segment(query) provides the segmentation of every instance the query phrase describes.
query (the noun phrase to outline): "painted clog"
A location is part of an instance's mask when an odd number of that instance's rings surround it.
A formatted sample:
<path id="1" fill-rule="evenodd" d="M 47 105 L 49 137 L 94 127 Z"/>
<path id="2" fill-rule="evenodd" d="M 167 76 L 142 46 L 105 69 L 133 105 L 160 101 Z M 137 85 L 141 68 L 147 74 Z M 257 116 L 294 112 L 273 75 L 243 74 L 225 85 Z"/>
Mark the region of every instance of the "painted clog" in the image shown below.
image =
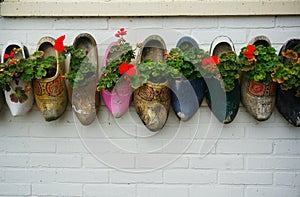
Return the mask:
<path id="1" fill-rule="evenodd" d="M 275 105 L 276 91 L 276 87 L 274 83 L 272 81 L 271 83 L 267 85 L 260 83 L 256 82 L 253 80 L 247 79 L 242 73 L 241 88 L 241 101 L 243 105 L 250 114 L 256 119 L 260 121 L 268 120 L 272 113 Z M 270 41 L 267 37 L 263 36 L 257 36 L 248 43 L 255 46 L 262 45 L 268 47 L 266 46 L 271 46 L 271 42 Z"/>
<path id="2" fill-rule="evenodd" d="M 296 91 L 295 89 L 287 90 L 283 90 L 278 86 L 277 85 L 276 105 L 277 108 L 281 115 L 289 122 L 293 125 L 299 128 L 300 124 L 300 97 L 296 97 Z M 282 46 L 279 55 L 282 55 L 282 52 L 284 52 L 289 49 L 294 49 L 296 46 L 300 46 L 300 39 L 290 39 Z M 300 51 L 297 51 L 299 55 Z M 284 58 L 282 61 L 285 62 Z"/>
<path id="3" fill-rule="evenodd" d="M 31 82 L 26 82 L 19 78 L 15 78 L 11 81 L 10 86 L 11 89 L 8 91 L 4 91 L 5 97 L 6 102 L 12 115 L 15 116 L 20 116 L 24 115 L 29 111 L 30 111 L 33 105 L 34 101 L 33 89 L 32 84 Z M 1 56 L 1 63 L 4 63 L 4 54 L 10 54 L 10 53 L 14 48 L 21 49 L 21 52 L 17 54 L 16 53 L 14 58 L 20 59 L 23 58 L 28 58 L 29 54 L 27 49 L 20 41 L 14 40 L 12 40 L 7 42 L 6 46 L 5 46 Z"/>
<path id="4" fill-rule="evenodd" d="M 177 117 L 181 120 L 186 121 L 190 119 L 198 110 L 203 100 L 205 91 L 205 83 L 203 78 L 196 78 L 198 79 L 190 80 L 186 79 L 180 80 L 172 80 L 170 84 L 171 92 L 171 101 L 172 107 Z M 181 38 L 178 42 L 176 46 L 182 50 L 187 50 L 193 47 L 195 48 L 199 48 L 197 42 L 191 37 L 186 36 Z"/>
<path id="5" fill-rule="evenodd" d="M 46 121 L 52 121 L 57 119 L 65 112 L 67 105 L 67 92 L 66 87 L 64 81 L 61 76 L 63 75 L 63 69 L 62 65 L 58 61 L 58 52 L 54 48 L 54 39 L 50 37 L 44 37 L 39 40 L 37 47 L 37 50 L 45 52 L 43 58 L 50 56 L 56 57 L 56 62 L 52 70 L 48 70 L 45 78 L 39 79 L 34 80 L 34 94 L 37 106 L 40 111 L 44 117 Z"/>
<path id="6" fill-rule="evenodd" d="M 235 118 L 238 112 L 240 101 L 240 86 L 238 78 L 235 81 L 235 86 L 233 90 L 229 92 L 224 91 L 224 90 L 221 86 L 221 82 L 214 78 L 208 78 L 210 79 L 205 79 L 208 89 L 207 88 L 206 98 L 208 106 L 219 121 L 225 124 L 232 122 Z M 235 54 L 235 49 L 232 41 L 229 37 L 225 36 L 219 36 L 214 39 L 211 45 L 210 50 L 210 55 L 220 57 L 221 54 L 225 52 L 234 52 Z"/>
<path id="7" fill-rule="evenodd" d="M 96 91 L 97 82 L 98 78 L 98 54 L 97 45 L 95 39 L 91 35 L 86 33 L 82 33 L 75 38 L 73 45 L 75 49 L 81 49 L 85 52 L 87 57 L 92 65 L 96 68 L 96 72 L 91 74 L 86 78 L 84 83 L 80 84 L 80 82 L 74 84 L 75 88 L 72 88 L 70 84 L 67 82 L 68 93 L 69 101 L 71 102 L 72 108 L 78 119 L 83 125 L 89 125 L 95 120 L 100 103 L 100 98 L 99 92 Z M 67 64 L 66 72 L 71 71 L 71 68 Z"/>
<path id="8" fill-rule="evenodd" d="M 125 114 L 128 110 L 130 104 L 132 100 L 132 90 L 129 82 L 125 80 L 122 79 L 117 83 L 112 91 L 106 90 L 108 89 L 103 89 L 101 90 L 102 96 L 104 103 L 113 117 L 118 118 Z M 116 42 L 112 42 L 108 47 L 105 54 L 104 61 L 104 66 L 107 66 L 108 62 L 108 60 L 113 60 L 117 58 L 119 58 L 121 52 L 117 51 L 115 51 L 111 52 L 111 47 L 120 43 Z"/>

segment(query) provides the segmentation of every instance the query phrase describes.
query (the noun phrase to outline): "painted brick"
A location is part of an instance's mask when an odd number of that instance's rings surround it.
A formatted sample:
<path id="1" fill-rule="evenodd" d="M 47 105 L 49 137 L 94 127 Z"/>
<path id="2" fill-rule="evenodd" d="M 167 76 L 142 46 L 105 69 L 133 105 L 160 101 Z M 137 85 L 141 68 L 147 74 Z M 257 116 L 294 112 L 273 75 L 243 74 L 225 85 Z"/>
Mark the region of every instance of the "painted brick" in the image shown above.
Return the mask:
<path id="1" fill-rule="evenodd" d="M 125 197 L 129 197 L 136 196 L 136 190 L 134 185 L 114 184 L 87 184 L 85 185 L 84 186 L 84 196 L 89 197 L 99 197 L 97 196 L 106 197 L 118 197 L 120 196 Z"/>
<path id="2" fill-rule="evenodd" d="M 281 127 L 269 125 L 265 126 L 266 125 L 260 125 L 258 126 L 249 126 L 245 128 L 247 138 L 266 139 L 291 139 L 300 138 L 300 132 L 296 132 L 299 130 L 297 128 L 289 127 L 288 128 L 284 127 L 281 126 Z"/>
<path id="3" fill-rule="evenodd" d="M 117 30 L 122 27 L 126 28 L 128 31 L 127 33 L 129 34 L 131 30 L 129 29 L 145 29 L 143 28 L 150 30 L 148 29 L 162 28 L 163 26 L 163 18 L 161 17 L 150 18 L 145 20 L 146 19 L 140 18 L 122 17 L 116 17 L 118 18 L 113 18 L 109 19 L 109 28 L 111 28 Z"/>
<path id="4" fill-rule="evenodd" d="M 83 159 L 83 165 L 84 167 L 95 168 L 105 168 L 124 169 L 131 169 L 135 167 L 135 157 L 131 154 L 113 154 L 109 153 L 107 154 L 99 153 L 95 153 L 94 152 L 93 157 L 89 156 L 84 156 Z"/>
<path id="5" fill-rule="evenodd" d="M 217 179 L 217 173 L 214 171 L 193 170 L 165 170 L 164 173 L 164 182 L 167 183 L 175 183 L 180 184 L 178 183 L 193 184 L 201 184 L 216 183 Z"/>
<path id="6" fill-rule="evenodd" d="M 187 140 L 172 140 L 166 141 L 164 148 L 164 152 L 167 153 L 184 153 L 203 154 L 214 153 L 215 151 L 215 146 L 217 142 L 216 140 L 196 140 L 191 139 Z"/>
<path id="7" fill-rule="evenodd" d="M 57 182 L 68 183 L 107 183 L 108 181 L 108 173 L 107 171 L 99 170 L 88 170 L 84 169 L 76 170 L 62 169 L 64 170 L 57 170 L 56 180 Z"/>
<path id="8" fill-rule="evenodd" d="M 7 196 L 17 195 L 21 196 L 30 195 L 31 193 L 31 186 L 28 184 L 14 184 L 0 183 L 0 195 Z"/>
<path id="9" fill-rule="evenodd" d="M 223 28 L 251 28 L 255 29 L 260 28 L 274 28 L 275 24 L 275 17 L 271 16 L 265 16 L 263 17 L 259 16 L 255 16 L 249 17 L 250 16 L 247 16 L 243 17 L 220 17 L 219 20 L 219 26 Z"/>
<path id="10" fill-rule="evenodd" d="M 28 155 L 16 154 L 9 154 L 7 155 L 0 155 L 0 166 L 3 167 L 28 167 L 29 165 L 29 157 Z"/>
<path id="11" fill-rule="evenodd" d="M 137 196 L 146 197 L 160 197 L 167 196 L 178 197 L 189 196 L 189 192 L 188 187 L 184 186 L 176 185 L 137 185 Z"/>
<path id="12" fill-rule="evenodd" d="M 239 171 L 239 172 L 232 171 L 230 172 L 219 172 L 219 180 L 221 184 L 245 184 L 264 185 L 271 185 L 273 182 L 273 178 L 272 173 L 256 172 L 243 172 Z"/>
<path id="13" fill-rule="evenodd" d="M 267 157 L 269 158 L 263 157 L 249 157 L 246 164 L 249 170 L 250 169 L 267 169 L 272 170 L 293 170 L 300 169 L 300 158 L 286 157 Z"/>
<path id="14" fill-rule="evenodd" d="M 201 30 L 195 29 L 194 31 L 193 29 L 191 35 L 197 39 L 201 48 L 205 50 L 209 50 L 209 48 L 202 48 L 201 45 L 204 44 L 208 44 L 210 45 L 211 43 L 216 37 L 221 35 L 225 35 L 231 38 L 234 44 L 235 43 L 245 43 L 246 41 L 247 30 L 242 29 L 234 30 L 225 29 L 221 32 L 216 30 Z"/>
<path id="15" fill-rule="evenodd" d="M 275 183 L 276 185 L 287 186 L 300 186 L 300 173 L 296 172 L 276 172 L 274 176 Z"/>
<path id="16" fill-rule="evenodd" d="M 156 169 L 160 169 L 164 167 L 173 168 L 188 168 L 188 163 L 189 161 L 187 157 L 182 157 L 182 155 L 178 154 L 172 154 L 174 155 L 166 154 L 141 154 L 136 156 L 136 168 L 140 169 L 148 169 L 152 170 Z"/>
<path id="17" fill-rule="evenodd" d="M 276 26 L 281 27 L 300 27 L 299 17 L 287 16 L 277 16 L 276 21 Z"/>
<path id="18" fill-rule="evenodd" d="M 217 144 L 217 150 L 216 148 L 217 153 L 272 153 L 273 147 L 272 141 L 260 140 L 261 141 L 253 140 L 219 140 Z"/>
<path id="19" fill-rule="evenodd" d="M 86 19 L 82 18 L 72 18 L 71 20 L 66 18 L 56 18 L 53 22 L 52 20 L 53 28 L 53 29 L 60 30 L 67 30 L 74 29 L 78 30 L 78 29 L 86 31 L 91 29 L 104 30 L 108 28 L 107 18 L 90 18 L 87 24 Z"/>
<path id="20" fill-rule="evenodd" d="M 5 169 L 5 182 L 14 183 L 43 183 L 48 182 L 46 183 L 53 182 L 57 179 L 55 179 L 56 174 L 55 170 L 43 169 Z"/>
<path id="21" fill-rule="evenodd" d="M 211 126 L 203 127 L 199 127 L 199 129 L 196 135 L 196 138 L 213 139 L 228 139 L 232 138 L 234 139 L 238 138 L 242 138 L 245 136 L 245 132 L 243 127 L 242 127 L 231 125 L 214 126 L 210 125 Z"/>
<path id="22" fill-rule="evenodd" d="M 45 152 L 54 153 L 56 150 L 56 145 L 54 141 L 50 139 L 44 139 L 24 138 L 8 138 L 10 139 L 5 139 L 5 144 L 4 151 L 9 152 L 21 153 L 24 152 L 24 153 L 31 152 L 31 153 L 38 152 Z"/>
<path id="23" fill-rule="evenodd" d="M 48 184 L 32 184 L 32 194 L 35 195 L 44 195 L 63 196 L 82 196 L 82 185 L 80 184 L 73 184 L 67 183 L 69 184 L 63 183 L 50 183 Z"/>
<path id="24" fill-rule="evenodd" d="M 111 183 L 129 183 L 127 184 L 135 183 L 139 183 L 137 184 L 144 183 L 162 183 L 163 181 L 163 176 L 162 171 L 156 171 L 141 173 L 119 172 L 121 171 L 114 171 L 110 172 L 110 179 Z"/>
<path id="25" fill-rule="evenodd" d="M 207 196 L 212 197 L 239 197 L 243 196 L 244 191 L 243 187 L 230 185 L 228 186 L 219 186 L 214 185 L 210 186 L 202 185 L 192 185 L 190 189 L 190 197 L 198 197 L 201 193 L 201 195 L 204 194 Z"/>
<path id="26" fill-rule="evenodd" d="M 228 155 L 212 155 L 210 154 L 203 157 L 190 157 L 190 168 L 201 169 L 242 169 L 244 166 L 244 161 L 242 156 Z"/>
<path id="27" fill-rule="evenodd" d="M 276 141 L 274 144 L 274 152 L 277 154 L 285 154 L 283 155 L 290 154 L 294 154 L 299 155 L 300 153 L 300 140 L 283 140 L 279 141 Z"/>
<path id="28" fill-rule="evenodd" d="M 183 29 L 204 29 L 217 28 L 218 24 L 218 20 L 217 18 L 207 17 L 188 17 L 190 18 L 182 17 L 177 17 L 175 18 L 165 18 L 164 23 L 164 27 L 168 28 Z"/>
<path id="29" fill-rule="evenodd" d="M 245 189 L 246 195 L 248 197 L 280 197 L 284 196 L 293 197 L 297 197 L 299 196 L 299 192 L 298 190 L 293 188 L 277 187 L 249 187 Z"/>
<path id="30" fill-rule="evenodd" d="M 30 160 L 29 162 L 31 167 L 45 167 L 54 168 L 52 167 L 72 168 L 81 167 L 81 156 L 77 155 L 58 155 L 48 154 L 50 155 L 42 154 L 36 154 L 30 156 Z"/>
<path id="31" fill-rule="evenodd" d="M 290 38 L 294 38 L 299 36 L 299 30 L 298 32 L 297 28 L 288 28 L 283 29 L 282 28 L 278 29 L 263 29 L 259 30 L 259 33 L 260 35 L 264 35 L 268 37 L 270 39 L 271 43 L 283 43 L 287 41 L 289 37 Z M 256 30 L 250 30 L 249 34 L 249 38 L 251 38 L 251 39 L 259 35 L 257 33 L 258 31 Z M 274 34 L 274 31 L 276 31 L 276 34 Z M 250 42 L 250 39 L 249 40 Z"/>

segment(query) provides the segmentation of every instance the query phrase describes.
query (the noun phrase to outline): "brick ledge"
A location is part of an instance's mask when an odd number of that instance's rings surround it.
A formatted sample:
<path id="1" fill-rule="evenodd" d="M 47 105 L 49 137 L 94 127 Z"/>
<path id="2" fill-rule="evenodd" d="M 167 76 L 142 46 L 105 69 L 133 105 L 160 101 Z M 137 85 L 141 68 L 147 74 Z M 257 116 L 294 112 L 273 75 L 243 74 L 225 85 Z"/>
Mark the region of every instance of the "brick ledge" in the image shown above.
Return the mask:
<path id="1" fill-rule="evenodd" d="M 6 0 L 0 4 L 0 16 L 13 17 L 55 17 L 59 16 L 68 17 L 96 17 L 101 16 L 105 17 L 110 16 L 225 16 L 232 16 L 237 15 L 241 16 L 250 15 L 300 15 L 300 1 L 296 0 L 250 0 L 246 1 L 236 0 L 229 0 L 217 1 L 203 0 L 199 1 L 193 0 L 156 1 L 142 0 L 136 1 L 132 0 L 116 1 L 105 0 L 97 1 L 90 0 L 82 1 L 81 0 L 64 2 L 57 2 L 49 0 L 39 1 Z"/>

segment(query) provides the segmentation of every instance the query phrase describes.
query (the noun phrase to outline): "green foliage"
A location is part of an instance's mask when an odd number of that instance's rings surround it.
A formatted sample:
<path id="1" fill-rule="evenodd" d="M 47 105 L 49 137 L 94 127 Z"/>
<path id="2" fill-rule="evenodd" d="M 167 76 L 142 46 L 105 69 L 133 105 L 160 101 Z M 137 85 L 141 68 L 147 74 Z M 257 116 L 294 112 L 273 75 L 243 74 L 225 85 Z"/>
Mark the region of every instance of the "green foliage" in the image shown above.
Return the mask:
<path id="1" fill-rule="evenodd" d="M 273 79 L 273 81 L 278 83 L 281 89 L 284 90 L 295 89 L 296 91 L 296 96 L 300 98 L 300 63 L 299 52 L 297 53 L 296 51 L 292 50 L 286 50 L 288 51 L 281 53 L 284 58 L 284 63 L 280 65 L 276 68 L 275 69 L 271 75 Z M 299 44 L 298 47 L 300 46 Z"/>
<path id="2" fill-rule="evenodd" d="M 169 53 L 166 54 L 166 64 L 172 67 L 182 74 L 182 77 L 184 77 L 187 79 L 191 80 L 202 77 L 200 72 L 199 69 L 199 65 L 202 60 L 203 57 L 208 56 L 208 53 L 205 53 L 202 49 L 198 49 L 193 47 L 191 48 L 182 49 L 178 48 L 172 48 Z"/>
<path id="3" fill-rule="evenodd" d="M 110 50 L 110 54 L 116 55 L 117 56 L 107 59 L 107 65 L 101 68 L 101 71 L 102 75 L 98 83 L 97 90 L 99 91 L 102 89 L 107 89 L 108 91 L 112 91 L 115 85 L 120 79 L 121 75 L 119 69 L 120 64 L 123 63 L 130 63 L 131 61 L 135 56 L 135 50 L 133 50 L 129 43 L 123 42 L 119 43 L 121 44 L 116 44 L 111 47 Z"/>
<path id="4" fill-rule="evenodd" d="M 268 84 L 273 81 L 272 80 L 271 74 L 274 70 L 276 67 L 281 66 L 280 57 L 276 54 L 276 50 L 272 47 L 267 47 L 260 45 L 259 46 L 255 46 L 255 49 L 252 55 L 249 56 L 252 58 L 247 58 L 247 55 L 244 55 L 248 48 L 244 47 L 243 47 L 240 52 L 239 57 L 240 62 L 239 67 L 240 70 L 245 72 L 245 76 L 248 78 L 260 83 L 267 84 Z"/>
<path id="5" fill-rule="evenodd" d="M 91 76 L 95 74 L 97 68 L 92 64 L 90 63 L 88 58 L 86 55 L 84 50 L 80 49 L 75 49 L 74 46 L 67 46 L 66 45 L 65 50 L 61 57 L 64 58 L 68 55 L 70 55 L 71 56 L 70 61 L 70 72 L 69 72 L 65 74 L 65 78 L 69 80 L 70 85 L 74 88 L 75 88 L 86 85 L 88 81 L 87 79 Z"/>
<path id="6" fill-rule="evenodd" d="M 167 81 L 170 77 L 175 78 L 181 77 L 181 73 L 177 70 L 172 67 L 167 65 L 160 62 L 154 62 L 151 60 L 146 60 L 135 67 L 136 71 L 137 69 L 137 74 L 133 76 L 129 77 L 131 86 L 135 89 L 141 86 L 145 83 L 149 82 L 156 83 L 162 83 Z"/>
<path id="7" fill-rule="evenodd" d="M 217 69 L 219 73 L 221 76 L 221 87 L 227 92 L 228 92 L 232 91 L 235 87 L 236 83 L 234 82 L 240 77 L 238 69 L 237 56 L 234 52 L 225 52 L 227 53 L 222 53 L 219 58 L 219 62 L 217 66 Z M 218 73 L 215 77 L 217 78 L 218 77 Z"/>

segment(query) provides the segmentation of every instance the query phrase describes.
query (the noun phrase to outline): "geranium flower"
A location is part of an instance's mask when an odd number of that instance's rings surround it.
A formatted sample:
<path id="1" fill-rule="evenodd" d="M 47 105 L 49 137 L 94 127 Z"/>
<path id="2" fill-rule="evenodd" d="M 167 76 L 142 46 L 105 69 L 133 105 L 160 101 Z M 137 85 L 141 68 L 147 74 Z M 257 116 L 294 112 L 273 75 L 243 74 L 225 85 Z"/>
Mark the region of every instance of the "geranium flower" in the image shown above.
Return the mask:
<path id="1" fill-rule="evenodd" d="M 209 64 L 210 60 L 209 58 L 203 58 L 202 61 L 202 67 L 205 68 L 205 66 Z"/>
<path id="2" fill-rule="evenodd" d="M 126 73 L 129 77 L 130 75 L 130 77 L 135 75 L 136 73 L 136 69 L 135 69 L 133 64 L 130 64 L 128 68 L 129 68 L 127 72 Z"/>
<path id="3" fill-rule="evenodd" d="M 117 32 L 121 35 L 122 35 L 122 36 L 127 34 L 127 31 L 125 31 L 125 28 L 119 28 L 121 29 Z"/>
<path id="4" fill-rule="evenodd" d="M 11 50 L 9 57 L 10 58 L 14 58 L 15 53 L 12 51 Z"/>
<path id="5" fill-rule="evenodd" d="M 123 36 L 127 34 L 127 31 L 125 31 L 125 28 L 120 28 L 118 32 L 117 30 L 117 34 L 116 32 L 115 37 L 118 37 Z"/>
<path id="6" fill-rule="evenodd" d="M 253 54 L 255 50 L 256 49 L 254 45 L 249 45 L 245 48 L 248 48 L 241 53 L 245 55 L 247 59 L 252 59 L 253 58 Z"/>
<path id="7" fill-rule="evenodd" d="M 4 54 L 4 58 L 5 60 L 11 57 L 9 56 L 11 55 L 6 54 Z"/>
<path id="8" fill-rule="evenodd" d="M 121 75 L 122 74 L 124 74 L 127 70 L 128 72 L 129 66 L 129 64 L 127 63 L 121 63 L 118 69 L 119 69 Z"/>
<path id="9" fill-rule="evenodd" d="M 217 56 L 211 56 L 209 60 L 209 63 L 213 65 L 217 65 L 219 62 L 219 60 Z"/>
<path id="10" fill-rule="evenodd" d="M 65 50 L 65 48 L 63 42 L 65 38 L 65 35 L 61 36 L 55 40 L 54 49 L 58 51 L 60 53 L 64 52 Z"/>

